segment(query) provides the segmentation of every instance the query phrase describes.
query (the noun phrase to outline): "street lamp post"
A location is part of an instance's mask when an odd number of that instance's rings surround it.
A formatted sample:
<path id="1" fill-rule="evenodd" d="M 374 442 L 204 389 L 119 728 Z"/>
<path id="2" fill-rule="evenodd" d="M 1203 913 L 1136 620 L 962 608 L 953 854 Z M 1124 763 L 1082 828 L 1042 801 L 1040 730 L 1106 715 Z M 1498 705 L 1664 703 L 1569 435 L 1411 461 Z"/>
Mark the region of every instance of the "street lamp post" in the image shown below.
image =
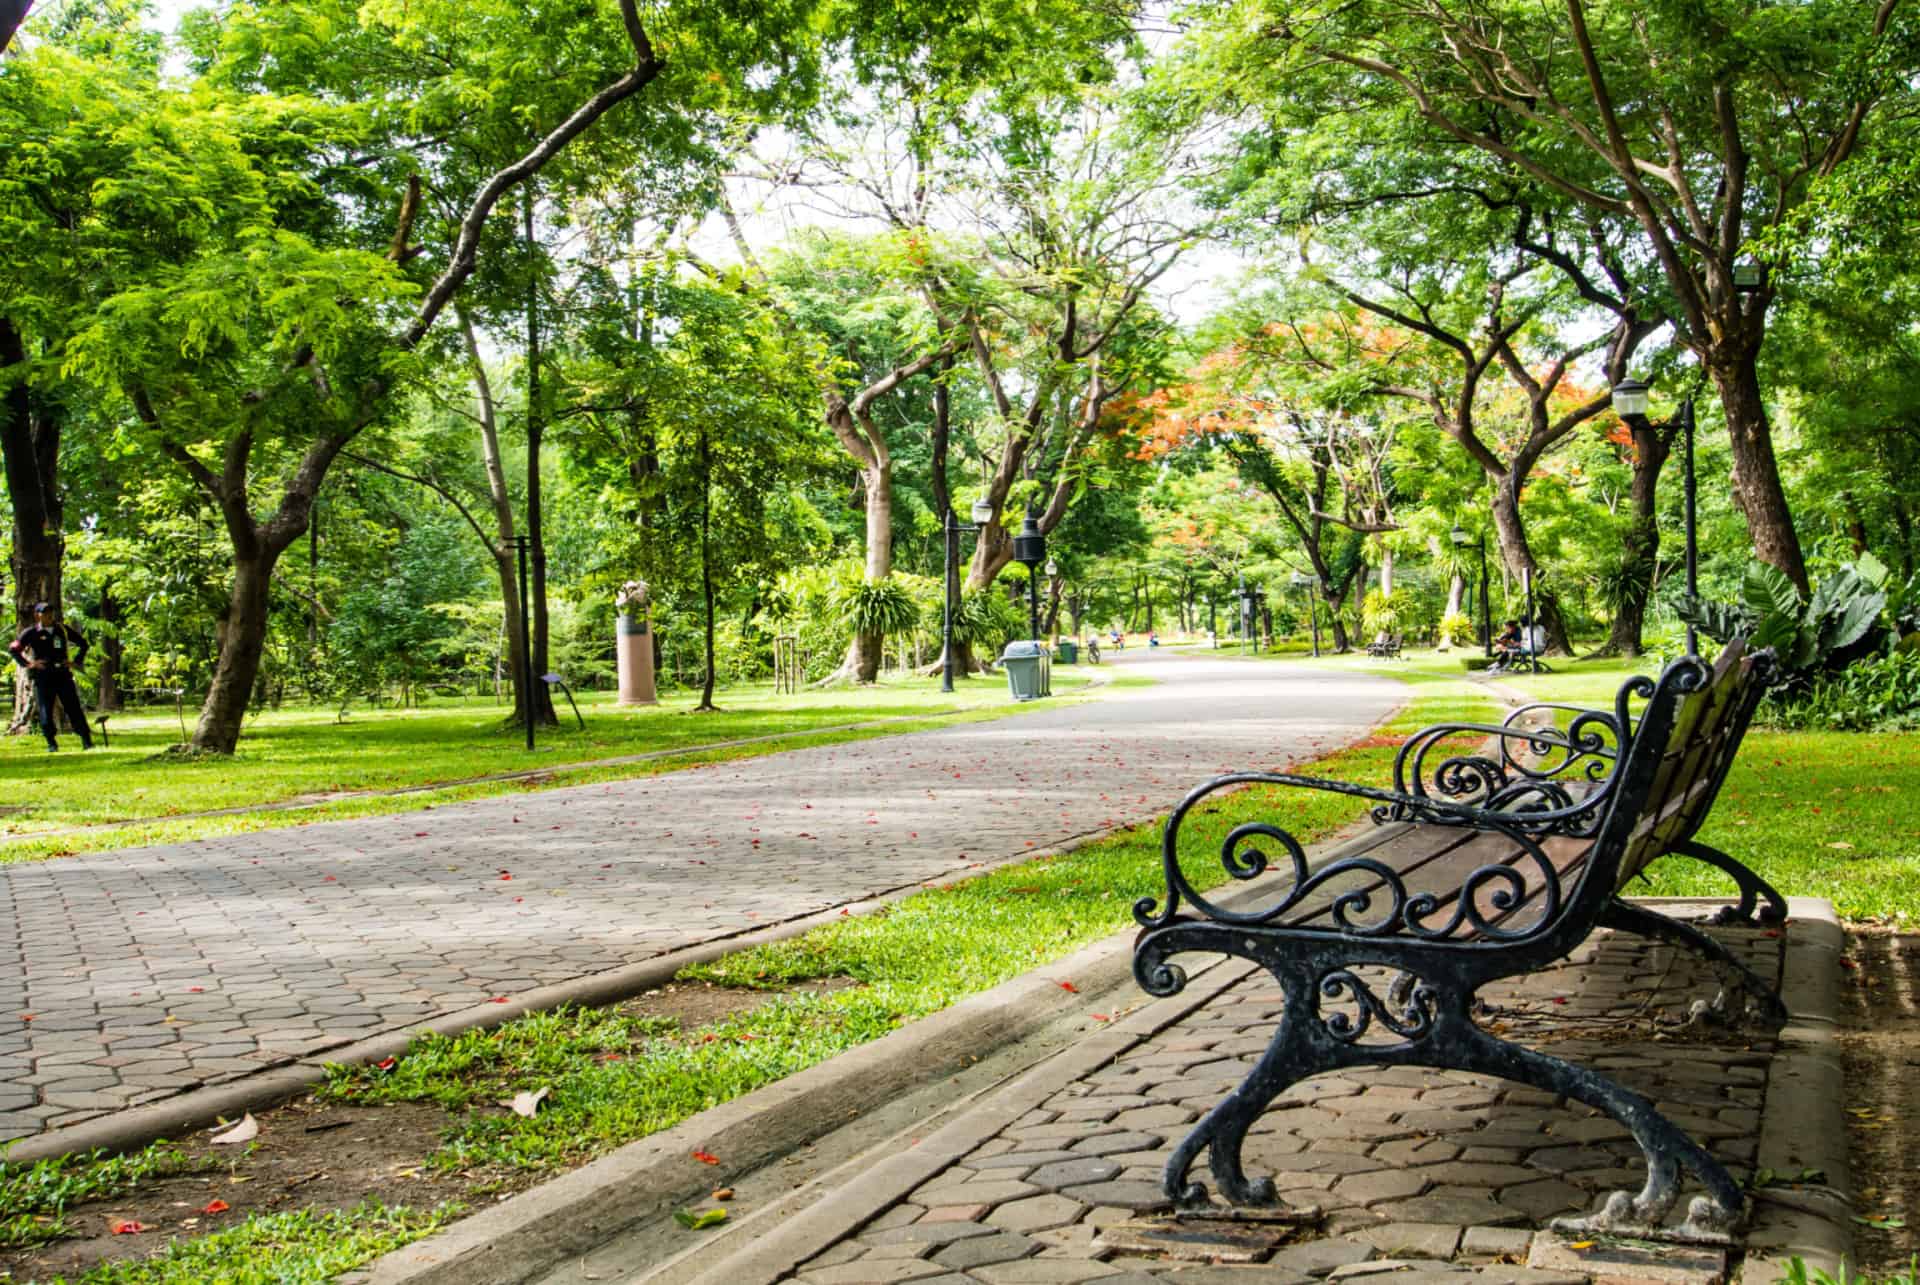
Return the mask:
<path id="1" fill-rule="evenodd" d="M 1484 535 L 1480 535 L 1475 542 L 1479 552 L 1480 580 L 1479 593 L 1482 622 L 1481 635 L 1484 653 L 1488 657 L 1492 656 L 1490 618 L 1490 606 L 1488 598 L 1489 583 Z M 1457 547 L 1463 547 L 1469 543 L 1468 533 L 1462 527 L 1454 526 L 1450 533 L 1451 542 Z"/>
<path id="2" fill-rule="evenodd" d="M 1694 450 L 1695 414 L 1693 395 L 1689 394 L 1681 402 L 1676 415 L 1683 442 L 1683 472 L 1685 564 L 1686 592 L 1690 603 L 1698 599 L 1697 554 L 1696 474 Z M 1633 427 L 1645 430 L 1651 427 L 1647 416 L 1650 388 L 1644 381 L 1629 378 L 1613 386 L 1613 406 L 1617 413 Z M 1688 655 L 1696 655 L 1698 651 L 1697 629 L 1689 622 L 1686 633 Z"/>
<path id="3" fill-rule="evenodd" d="M 954 662 L 953 627 L 958 595 L 958 559 L 959 537 L 965 533 L 976 533 L 994 517 L 994 505 L 988 499 L 974 501 L 971 511 L 973 525 L 960 524 L 950 505 L 944 522 L 945 552 L 943 606 L 943 650 L 942 693 L 953 693 Z"/>
<path id="4" fill-rule="evenodd" d="M 1219 645 L 1218 639 L 1216 605 L 1212 592 L 1208 591 L 1205 598 L 1209 613 L 1209 632 L 1211 643 L 1211 648 L 1217 650 Z"/>
<path id="5" fill-rule="evenodd" d="M 1250 653 L 1257 653 L 1258 649 L 1256 635 L 1258 627 L 1257 605 L 1263 596 L 1257 586 L 1248 586 L 1242 576 L 1238 583 L 1238 595 L 1240 602 L 1243 640 Z"/>
<path id="6" fill-rule="evenodd" d="M 1047 560 L 1045 534 L 1040 530 L 1034 514 L 1030 508 L 1014 541 L 1014 559 L 1026 566 L 1029 572 L 1029 596 L 1031 637 L 1037 642 L 1039 636 L 1038 581 L 1039 567 Z"/>

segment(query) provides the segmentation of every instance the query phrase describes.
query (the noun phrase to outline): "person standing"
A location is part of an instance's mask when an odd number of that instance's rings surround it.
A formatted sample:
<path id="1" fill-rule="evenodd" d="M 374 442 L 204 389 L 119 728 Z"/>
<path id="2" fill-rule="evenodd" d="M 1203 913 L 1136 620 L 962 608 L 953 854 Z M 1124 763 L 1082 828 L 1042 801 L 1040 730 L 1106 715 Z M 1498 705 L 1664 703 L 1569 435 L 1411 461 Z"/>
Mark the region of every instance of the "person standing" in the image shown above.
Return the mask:
<path id="1" fill-rule="evenodd" d="M 88 750 L 94 747 L 72 671 L 83 664 L 88 645 L 83 633 L 61 622 L 47 601 L 34 604 L 35 624 L 23 630 L 8 648 L 17 666 L 27 670 L 34 687 L 42 728 L 49 752 L 58 751 L 55 705 L 57 700 Z"/>

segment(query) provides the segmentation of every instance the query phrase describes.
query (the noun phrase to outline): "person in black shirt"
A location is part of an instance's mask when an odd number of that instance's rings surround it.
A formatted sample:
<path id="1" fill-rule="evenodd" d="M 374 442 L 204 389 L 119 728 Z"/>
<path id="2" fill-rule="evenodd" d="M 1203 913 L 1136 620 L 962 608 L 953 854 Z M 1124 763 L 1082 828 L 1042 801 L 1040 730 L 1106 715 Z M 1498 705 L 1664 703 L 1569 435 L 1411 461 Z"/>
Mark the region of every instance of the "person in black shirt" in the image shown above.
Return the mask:
<path id="1" fill-rule="evenodd" d="M 35 603 L 35 624 L 21 632 L 8 648 L 17 666 L 27 670 L 34 686 L 41 722 L 49 753 L 57 750 L 55 702 L 59 702 L 87 750 L 93 746 L 84 711 L 73 677 L 73 668 L 83 665 L 88 643 L 83 634 L 59 621 L 47 602 Z"/>

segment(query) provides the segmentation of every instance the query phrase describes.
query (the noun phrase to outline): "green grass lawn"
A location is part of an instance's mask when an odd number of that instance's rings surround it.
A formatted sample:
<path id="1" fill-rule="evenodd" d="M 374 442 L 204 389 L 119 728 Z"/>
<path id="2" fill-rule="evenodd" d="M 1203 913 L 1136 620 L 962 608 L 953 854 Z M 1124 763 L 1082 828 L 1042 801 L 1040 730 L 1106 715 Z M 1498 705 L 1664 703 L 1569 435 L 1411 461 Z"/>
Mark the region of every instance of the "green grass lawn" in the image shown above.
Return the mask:
<path id="1" fill-rule="evenodd" d="M 938 679 L 891 679 L 873 687 L 776 695 L 769 684 L 726 689 L 716 697 L 721 713 L 692 714 L 695 697 L 675 695 L 655 707 L 619 709 L 608 692 L 584 696 L 585 731 L 565 708 L 561 727 L 540 729 L 534 754 L 526 751 L 522 732 L 504 725 L 505 708 L 489 702 L 443 703 L 421 709 L 354 712 L 343 724 L 331 708 L 264 711 L 250 721 L 238 753 L 230 758 L 184 758 L 164 753 L 181 739 L 176 712 L 145 710 L 112 717 L 110 747 L 81 752 L 76 736 L 63 736 L 61 753 L 47 754 L 37 734 L 0 740 L 0 770 L 9 782 L 0 810 L 0 863 L 418 808 L 529 786 L 525 782 L 443 786 L 492 774 L 554 769 L 639 754 L 679 754 L 649 762 L 560 772 L 548 784 L 574 784 L 636 776 L 687 765 L 1012 713 L 1003 678 L 962 681 L 951 696 L 938 691 Z M 1056 669 L 1056 693 L 1069 698 L 1092 677 L 1083 670 Z M 181 817 L 225 809 L 256 809 L 292 801 L 315 803 L 294 811 L 243 811 L 240 815 Z M 334 793 L 444 787 L 401 796 L 328 799 Z M 788 739 L 722 748 L 727 742 L 778 736 Z M 888 720 L 895 722 L 858 731 L 834 730 Z M 87 831 L 79 828 L 129 821 L 139 823 Z"/>

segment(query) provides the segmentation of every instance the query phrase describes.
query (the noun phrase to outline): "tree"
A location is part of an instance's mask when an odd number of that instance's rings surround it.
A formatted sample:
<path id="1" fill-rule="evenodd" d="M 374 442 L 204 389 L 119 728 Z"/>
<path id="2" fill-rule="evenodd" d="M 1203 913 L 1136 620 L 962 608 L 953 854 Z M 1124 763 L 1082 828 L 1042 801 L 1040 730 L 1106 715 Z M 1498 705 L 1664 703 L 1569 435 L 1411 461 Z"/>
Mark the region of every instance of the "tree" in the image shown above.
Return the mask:
<path id="1" fill-rule="evenodd" d="M 1656 299 L 1679 344 L 1693 353 L 1720 396 L 1733 451 L 1733 486 L 1759 556 L 1806 588 L 1804 560 L 1778 469 L 1757 365 L 1776 286 L 1766 266 L 1750 288 L 1736 281 L 1757 237 L 1792 217 L 1816 184 L 1845 167 L 1890 97 L 1908 93 L 1905 71 L 1920 60 L 1920 26 L 1898 0 L 1867 4 L 1843 0 L 1788 6 L 1750 1 L 1702 10 L 1695 5 L 1566 0 L 1561 11 L 1510 3 L 1462 8 L 1433 0 L 1327 5 L 1314 0 L 1266 0 L 1260 22 L 1236 18 L 1215 32 L 1224 61 L 1256 77 L 1258 104 L 1294 122 L 1324 108 L 1361 121 L 1381 138 L 1415 141 L 1429 154 L 1476 152 L 1518 181 L 1601 222 L 1637 230 L 1633 257 L 1658 275 L 1637 282 L 1636 298 Z"/>
<path id="2" fill-rule="evenodd" d="M 632 0 L 620 0 L 618 25 L 581 21 L 577 5 L 527 11 L 518 6 L 350 6 L 319 2 L 252 11 L 189 32 L 204 72 L 201 92 L 166 96 L 169 119 L 214 122 L 232 138 L 223 176 L 239 190 L 219 226 L 107 302 L 85 330 L 77 364 L 102 385 L 125 388 L 152 442 L 218 505 L 234 547 L 234 581 L 217 666 L 193 741 L 195 750 L 231 753 L 262 656 L 273 568 L 306 527 L 315 497 L 336 457 L 365 429 L 389 414 L 433 328 L 479 267 L 493 209 L 610 111 L 668 73 Z M 669 101 L 696 112 L 713 99 L 708 71 L 732 73 L 805 52 L 811 39 L 784 28 L 770 44 L 759 15 L 703 6 L 695 17 L 665 16 L 685 55 L 666 78 Z M 537 142 L 523 151 L 500 148 L 503 131 L 460 90 L 491 75 L 521 86 L 494 102 L 498 112 L 540 120 Z M 277 498 L 264 517 L 254 513 L 252 490 L 260 473 L 278 474 Z M 423 196 L 427 188 L 468 192 L 441 214 Z M 509 29 L 544 43 L 540 57 L 499 37 Z M 184 342 L 168 344 L 168 332 L 184 321 Z M 662 104 L 666 133 L 676 128 L 674 113 Z M 295 87 L 325 95 L 281 97 Z"/>
<path id="3" fill-rule="evenodd" d="M 627 526 L 620 551 L 656 589 L 697 592 L 703 628 L 704 672 L 699 709 L 715 709 L 717 610 L 722 587 L 770 582 L 796 553 L 783 539 L 773 512 L 779 490 L 802 482 L 822 469 L 826 453 L 807 408 L 810 386 L 806 365 L 775 317 L 731 290 L 685 281 L 655 283 L 648 295 L 662 334 L 633 335 L 616 321 L 586 330 L 562 369 L 578 409 L 559 426 L 570 448 L 590 466 L 621 509 L 649 519 Z"/>

